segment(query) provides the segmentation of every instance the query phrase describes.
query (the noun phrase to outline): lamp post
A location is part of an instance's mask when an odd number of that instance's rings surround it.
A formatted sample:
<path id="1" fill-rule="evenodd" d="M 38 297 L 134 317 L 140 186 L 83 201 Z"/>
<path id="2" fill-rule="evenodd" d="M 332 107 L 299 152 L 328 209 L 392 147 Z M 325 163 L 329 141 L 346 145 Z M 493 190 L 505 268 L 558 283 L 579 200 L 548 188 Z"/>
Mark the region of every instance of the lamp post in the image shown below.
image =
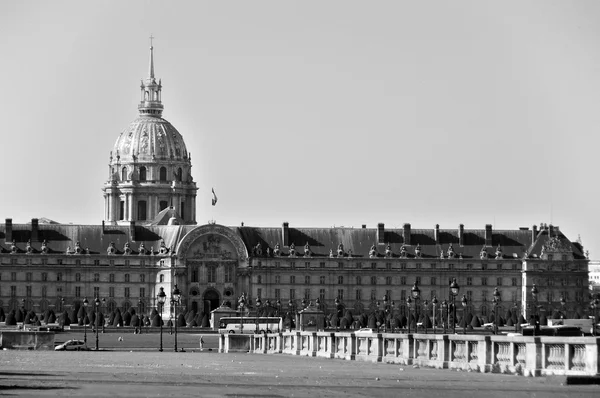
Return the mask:
<path id="1" fill-rule="evenodd" d="M 593 316 L 592 335 L 596 337 L 596 326 L 598 321 L 597 318 L 597 311 L 600 304 L 600 299 L 596 298 L 592 300 L 590 305 L 593 310 Z"/>
<path id="2" fill-rule="evenodd" d="M 566 301 L 564 297 L 565 296 L 561 296 L 560 300 L 561 308 L 561 324 L 564 324 L 564 320 L 566 313 L 565 311 Z"/>
<path id="3" fill-rule="evenodd" d="M 246 294 L 242 293 L 238 300 L 238 307 L 240 311 L 241 316 L 241 320 L 240 333 L 243 334 L 243 328 L 244 324 L 243 323 L 244 307 L 245 307 L 247 302 L 246 301 L 245 295 Z"/>
<path id="4" fill-rule="evenodd" d="M 432 300 L 432 311 L 433 325 L 433 329 L 435 335 L 436 333 L 436 309 L 438 302 L 437 298 L 435 295 Z"/>
<path id="5" fill-rule="evenodd" d="M 424 316 L 423 320 L 425 332 L 426 335 L 427 333 L 427 316 L 428 302 L 429 301 L 425 300 L 423 302 L 423 307 L 424 313 L 423 311 Z"/>
<path id="6" fill-rule="evenodd" d="M 494 290 L 493 294 L 493 298 L 495 318 L 495 333 L 497 336 L 498 332 L 498 323 L 499 318 L 498 313 L 498 308 L 500 301 L 501 295 L 498 289 L 498 287 L 497 286 Z"/>
<path id="7" fill-rule="evenodd" d="M 518 331 L 519 317 L 518 311 L 519 312 L 518 304 L 515 300 L 513 308 L 513 318 L 515 318 L 516 319 L 515 324 L 515 333 L 519 332 Z"/>
<path id="8" fill-rule="evenodd" d="M 141 299 L 138 302 L 138 310 L 140 322 L 139 323 L 139 332 L 140 334 L 143 333 L 143 328 L 144 324 L 143 321 L 144 317 L 142 313 L 142 307 L 143 303 Z"/>
<path id="9" fill-rule="evenodd" d="M 534 321 L 533 336 L 537 335 L 536 334 L 537 324 L 537 301 L 538 293 L 539 293 L 536 285 L 534 283 L 531 292 L 534 304 Z"/>
<path id="10" fill-rule="evenodd" d="M 180 302 L 181 298 L 181 293 L 177 286 L 177 284 L 175 284 L 174 289 L 172 293 L 172 301 L 174 308 L 174 352 L 178 352 L 177 343 L 177 306 Z"/>
<path id="11" fill-rule="evenodd" d="M 461 301 L 463 309 L 463 334 L 467 335 L 466 334 L 466 323 L 467 325 L 466 318 L 466 310 L 468 302 L 467 296 L 463 294 L 462 300 Z"/>
<path id="12" fill-rule="evenodd" d="M 415 332 L 418 332 L 418 328 L 417 324 L 419 319 L 418 314 L 418 303 L 420 296 L 420 290 L 416 281 L 411 289 L 412 300 L 413 299 L 414 300 L 416 325 L 415 324 L 416 328 Z"/>
<path id="13" fill-rule="evenodd" d="M 448 321 L 449 319 L 449 314 L 448 303 L 444 298 L 444 300 L 441 305 L 441 318 L 443 325 L 443 334 L 446 334 L 447 332 L 447 322 L 444 321 L 444 314 L 446 314 L 446 317 Z"/>
<path id="14" fill-rule="evenodd" d="M 99 334 L 98 336 L 100 324 L 99 326 L 100 321 L 99 316 L 99 311 L 100 305 L 105 303 L 105 299 L 103 298 L 101 302 L 97 296 L 94 301 L 96 316 L 95 323 L 96 323 L 95 327 L 96 331 L 95 350 L 98 351 L 99 349 Z"/>
<path id="15" fill-rule="evenodd" d="M 87 309 L 89 302 L 86 296 L 83 301 L 84 311 L 83 321 L 84 325 L 84 343 L 87 347 L 87 322 L 86 324 Z"/>
<path id="16" fill-rule="evenodd" d="M 160 346 L 159 351 L 162 352 L 163 350 L 163 332 L 162 323 L 163 325 L 162 317 L 164 305 L 166 301 L 166 294 L 163 287 L 160 287 L 160 291 L 157 295 L 157 302 L 159 306 L 160 310 L 160 342 Z"/>
<path id="17" fill-rule="evenodd" d="M 407 323 L 407 333 L 410 334 L 411 313 L 411 306 L 412 300 L 410 296 L 409 295 L 406 299 L 407 308 L 408 312 Z"/>
<path id="18" fill-rule="evenodd" d="M 281 307 L 282 305 L 280 300 L 279 298 L 276 302 L 277 310 L 277 317 L 281 318 Z M 278 333 L 280 333 L 280 329 L 281 319 L 279 319 L 277 323 L 278 327 Z"/>
<path id="19" fill-rule="evenodd" d="M 260 308 L 262 303 L 260 297 L 257 297 L 256 300 L 256 333 L 259 333 L 259 320 L 258 320 Z"/>
<path id="20" fill-rule="evenodd" d="M 456 334 L 456 308 L 455 299 L 459 292 L 460 287 L 459 286 L 456 281 L 456 278 L 453 278 L 452 282 L 450 285 L 450 292 L 452 301 L 453 319 L 452 318 L 453 324 L 453 333 Z"/>

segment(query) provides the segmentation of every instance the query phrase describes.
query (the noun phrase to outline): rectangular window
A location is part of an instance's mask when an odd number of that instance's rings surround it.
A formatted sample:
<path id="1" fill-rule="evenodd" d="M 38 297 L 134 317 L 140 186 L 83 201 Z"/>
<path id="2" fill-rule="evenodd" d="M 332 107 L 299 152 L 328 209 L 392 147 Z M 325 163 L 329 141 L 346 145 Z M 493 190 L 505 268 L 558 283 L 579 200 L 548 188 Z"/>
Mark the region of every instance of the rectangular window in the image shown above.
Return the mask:
<path id="1" fill-rule="evenodd" d="M 256 283 L 258 284 L 262 284 L 262 276 L 260 275 L 256 275 Z"/>
<path id="2" fill-rule="evenodd" d="M 43 272 L 42 275 L 42 281 L 47 281 L 48 279 L 48 274 L 45 272 Z"/>
<path id="3" fill-rule="evenodd" d="M 405 302 L 406 300 L 406 290 L 401 290 L 401 294 L 400 298 L 402 302 Z"/>
<path id="4" fill-rule="evenodd" d="M 57 276 L 56 280 L 60 282 L 61 280 L 62 282 L 62 273 L 58 272 L 60 273 L 57 273 Z"/>
<path id="5" fill-rule="evenodd" d="M 75 278 L 76 282 L 80 282 L 81 280 L 81 275 L 80 273 L 76 273 L 75 276 Z"/>
<path id="6" fill-rule="evenodd" d="M 580 303 L 581 302 L 583 301 L 583 293 L 579 291 L 580 292 L 575 292 L 575 298 L 576 302 Z"/>
<path id="7" fill-rule="evenodd" d="M 467 277 L 466 281 L 466 285 L 468 286 L 472 286 L 472 277 Z"/>
<path id="8" fill-rule="evenodd" d="M 96 260 L 98 259 L 94 260 L 94 266 L 99 266 L 100 264 L 100 260 Z"/>
<path id="9" fill-rule="evenodd" d="M 344 263 L 342 262 L 338 262 L 338 267 L 339 269 L 343 269 L 344 267 Z"/>
<path id="10" fill-rule="evenodd" d="M 319 279 L 319 283 L 322 285 L 326 284 L 326 277 L 324 276 L 320 276 Z"/>
<path id="11" fill-rule="evenodd" d="M 436 291 L 437 290 L 431 290 L 430 294 L 430 298 L 432 299 L 437 296 Z"/>
<path id="12" fill-rule="evenodd" d="M 296 280 L 295 282 L 295 277 L 296 276 L 292 275 L 290 277 L 290 284 L 295 284 Z"/>
<path id="13" fill-rule="evenodd" d="M 517 286 L 518 284 L 517 278 L 512 278 L 512 286 Z"/>
<path id="14" fill-rule="evenodd" d="M 482 266 L 482 270 L 487 270 L 487 265 L 486 263 L 482 263 L 481 266 Z"/>
<path id="15" fill-rule="evenodd" d="M 145 274 L 140 274 L 139 279 L 141 283 L 145 283 Z"/>
<path id="16" fill-rule="evenodd" d="M 402 270 L 406 270 L 407 266 L 407 264 L 403 262 L 403 263 L 400 264 L 401 271 Z"/>
<path id="17" fill-rule="evenodd" d="M 308 285 L 310 284 L 310 277 L 311 276 L 307 275 L 305 277 L 305 284 Z"/>
<path id="18" fill-rule="evenodd" d="M 57 259 L 57 265 L 63 265 L 63 259 Z"/>
<path id="19" fill-rule="evenodd" d="M 344 279 L 343 276 L 338 276 L 338 284 L 342 284 L 344 283 Z"/>
<path id="20" fill-rule="evenodd" d="M 32 274 L 31 272 L 27 272 L 26 275 L 26 281 L 28 282 L 32 281 Z"/>
<path id="21" fill-rule="evenodd" d="M 129 298 L 130 296 L 130 288 L 128 287 L 127 286 L 124 290 L 124 296 L 125 298 Z"/>
<path id="22" fill-rule="evenodd" d="M 417 276 L 415 280 L 415 281 L 417 285 L 421 285 L 421 277 L 419 276 Z"/>
<path id="23" fill-rule="evenodd" d="M 503 278 L 499 277 L 497 279 L 497 286 L 502 286 L 502 279 Z"/>
<path id="24" fill-rule="evenodd" d="M 356 268 L 358 269 L 362 269 L 362 262 L 357 262 L 356 264 Z"/>
<path id="25" fill-rule="evenodd" d="M 400 284 L 402 285 L 406 285 L 406 277 L 404 276 L 403 275 L 400 279 Z"/>
<path id="26" fill-rule="evenodd" d="M 208 266 L 207 269 L 207 279 L 208 283 L 216 283 L 216 267 L 212 266 Z"/>
<path id="27" fill-rule="evenodd" d="M 110 288 L 109 286 L 109 297 L 113 298 L 114 296 L 115 298 L 115 288 L 111 286 Z"/>
<path id="28" fill-rule="evenodd" d="M 337 293 L 337 297 L 341 302 L 344 298 L 344 289 L 338 289 Z"/>
<path id="29" fill-rule="evenodd" d="M 96 286 L 96 287 L 93 288 L 94 292 L 94 297 L 99 297 L 100 295 L 100 288 Z"/>
<path id="30" fill-rule="evenodd" d="M 354 298 L 358 301 L 362 300 L 362 290 L 360 289 L 356 289 L 356 298 Z"/>
<path id="31" fill-rule="evenodd" d="M 231 266 L 225 266 L 225 282 L 227 283 L 231 283 L 233 278 L 232 276 L 233 274 L 233 267 Z"/>
<path id="32" fill-rule="evenodd" d="M 32 295 L 32 286 L 26 286 L 26 295 L 29 299 Z"/>
<path id="33" fill-rule="evenodd" d="M 130 282 L 130 274 L 125 274 L 124 277 L 125 282 L 128 283 Z"/>
<path id="34" fill-rule="evenodd" d="M 483 302 L 486 302 L 487 300 L 487 293 L 489 293 L 485 290 L 484 289 L 481 293 L 481 297 Z"/>
<path id="35" fill-rule="evenodd" d="M 11 286 L 10 289 L 10 296 L 13 298 L 17 296 L 17 287 L 15 286 Z"/>
<path id="36" fill-rule="evenodd" d="M 325 294 L 326 296 L 325 289 L 320 289 L 319 292 L 319 299 L 322 301 L 326 300 L 325 299 Z"/>
<path id="37" fill-rule="evenodd" d="M 115 281 L 115 274 L 111 274 L 113 273 L 109 274 L 109 281 L 110 283 L 114 283 Z"/>
<path id="38" fill-rule="evenodd" d="M 431 263 L 430 266 L 431 269 L 436 269 L 437 264 L 435 263 Z"/>
<path id="39" fill-rule="evenodd" d="M 295 289 L 290 289 L 289 293 L 290 299 L 290 300 L 294 300 L 296 298 Z"/>
<path id="40" fill-rule="evenodd" d="M 262 288 L 258 288 L 257 291 L 257 298 L 259 298 L 259 300 L 262 296 Z"/>
<path id="41" fill-rule="evenodd" d="M 125 265 L 126 266 L 130 266 L 130 260 L 126 260 L 124 261 Z"/>
<path id="42" fill-rule="evenodd" d="M 473 269 L 473 264 L 467 264 L 466 267 L 466 269 L 470 271 L 471 270 Z"/>
<path id="43" fill-rule="evenodd" d="M 437 281 L 436 277 L 431 277 L 431 282 L 429 283 L 433 286 L 436 286 L 437 285 Z"/>
<path id="44" fill-rule="evenodd" d="M 278 300 L 282 297 L 281 296 L 280 289 L 278 288 L 276 288 L 274 294 L 275 292 L 275 299 Z"/>
<path id="45" fill-rule="evenodd" d="M 375 269 L 377 268 L 377 264 L 374 262 L 372 262 L 371 265 L 371 269 Z"/>
<path id="46" fill-rule="evenodd" d="M 140 298 L 144 298 L 145 296 L 145 288 L 141 287 L 140 289 L 139 287 L 139 296 Z"/>
<path id="47" fill-rule="evenodd" d="M 42 286 L 41 294 L 43 298 L 46 298 L 47 296 L 47 286 Z"/>
<path id="48" fill-rule="evenodd" d="M 361 277 L 360 276 L 356 276 L 356 285 L 361 285 L 362 281 Z"/>
<path id="49" fill-rule="evenodd" d="M 57 297 L 61 297 L 62 295 L 62 287 L 56 287 L 56 295 Z"/>
<path id="50" fill-rule="evenodd" d="M 450 270 L 454 270 L 454 264 L 450 263 L 449 265 L 448 263 L 448 269 Z"/>
<path id="51" fill-rule="evenodd" d="M 81 287 L 77 286 L 76 288 L 75 286 L 75 297 L 81 297 Z"/>
<path id="52" fill-rule="evenodd" d="M 386 282 L 386 285 L 392 285 L 392 277 L 390 276 L 388 276 L 384 279 L 386 280 L 385 284 Z"/>
<path id="53" fill-rule="evenodd" d="M 294 269 L 296 268 L 296 266 L 295 262 L 291 262 L 290 265 L 291 268 Z"/>
<path id="54" fill-rule="evenodd" d="M 99 282 L 100 278 L 100 274 L 96 273 L 94 275 L 94 282 Z"/>
<path id="55" fill-rule="evenodd" d="M 472 302 L 473 292 L 469 290 L 469 291 L 466 292 L 466 294 L 468 302 Z"/>
<path id="56" fill-rule="evenodd" d="M 319 265 L 320 268 L 325 268 L 325 262 L 320 262 Z"/>
<path id="57" fill-rule="evenodd" d="M 483 286 L 487 286 L 487 277 L 482 277 L 481 280 L 481 285 Z"/>
<path id="58" fill-rule="evenodd" d="M 415 264 L 416 268 L 416 269 L 420 270 L 421 268 L 421 263 L 417 263 Z"/>
<path id="59" fill-rule="evenodd" d="M 281 283 L 280 280 L 280 278 L 281 280 L 280 275 L 276 275 L 275 278 L 275 284 L 279 285 Z"/>
<path id="60" fill-rule="evenodd" d="M 377 278 L 375 276 L 371 276 L 371 285 L 376 285 L 377 283 Z"/>
<path id="61" fill-rule="evenodd" d="M 305 265 L 305 269 L 309 269 L 310 267 L 310 262 L 306 262 L 304 263 Z"/>
<path id="62" fill-rule="evenodd" d="M 306 300 L 310 300 L 310 289 L 305 289 L 304 292 L 304 297 Z"/>
<path id="63" fill-rule="evenodd" d="M 377 300 L 376 290 L 372 288 L 370 296 L 370 300 L 373 301 Z"/>
<path id="64" fill-rule="evenodd" d="M 390 263 L 386 263 L 386 270 L 391 270 L 392 268 L 392 264 Z"/>

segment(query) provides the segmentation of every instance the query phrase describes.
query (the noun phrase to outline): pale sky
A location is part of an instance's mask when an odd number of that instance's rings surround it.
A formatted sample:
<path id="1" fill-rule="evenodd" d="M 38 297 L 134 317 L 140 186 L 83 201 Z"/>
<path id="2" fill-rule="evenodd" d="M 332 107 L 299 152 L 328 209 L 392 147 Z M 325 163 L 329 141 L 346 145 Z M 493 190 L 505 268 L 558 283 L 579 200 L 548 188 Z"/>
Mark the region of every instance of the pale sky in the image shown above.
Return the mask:
<path id="1" fill-rule="evenodd" d="M 599 216 L 596 206 L 600 188 L 595 158 L 600 143 L 596 131 L 600 123 L 600 2 L 596 1 L 341 1 L 93 1 L 0 1 L 0 109 L 5 119 L 0 131 L 3 170 L 0 200 L 0 223 L 7 217 L 19 224 L 42 216 L 65 223 L 100 224 L 105 213 L 101 188 L 108 177 L 109 154 L 120 132 L 136 118 L 140 79 L 147 76 L 149 35 L 155 35 L 155 73 L 163 82 L 164 115 L 183 136 L 192 155 L 193 175 L 198 185 L 198 224 L 213 220 L 224 225 L 280 226 L 286 220 L 291 227 L 376 226 L 379 221 L 394 229 L 409 221 L 413 228 L 457 228 L 461 222 L 467 228 L 482 229 L 487 222 L 499 230 L 544 223 L 558 225 L 571 240 L 580 236 L 592 259 L 600 257 Z M 211 207 L 211 186 L 220 198 L 216 207 Z"/>

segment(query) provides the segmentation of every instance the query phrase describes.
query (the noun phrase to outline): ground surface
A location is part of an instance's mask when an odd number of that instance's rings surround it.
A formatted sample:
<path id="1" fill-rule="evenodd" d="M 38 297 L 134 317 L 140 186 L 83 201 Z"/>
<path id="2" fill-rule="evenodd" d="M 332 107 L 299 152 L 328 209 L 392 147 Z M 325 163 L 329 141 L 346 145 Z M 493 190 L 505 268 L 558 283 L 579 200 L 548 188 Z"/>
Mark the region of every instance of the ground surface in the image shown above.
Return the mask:
<path id="1" fill-rule="evenodd" d="M 527 378 L 519 376 L 471 373 L 349 361 L 282 355 L 234 354 L 218 354 L 216 350 L 208 351 L 208 347 L 216 347 L 216 335 L 204 335 L 206 350 L 200 352 L 198 345 L 199 335 L 179 335 L 180 347 L 184 347 L 185 352 L 173 352 L 172 344 L 162 352 L 157 351 L 159 335 L 155 334 L 139 335 L 110 333 L 99 336 L 101 351 L 83 352 L 23 351 L 0 351 L 0 395 L 42 397 L 46 396 L 67 397 L 145 397 L 162 396 L 185 397 L 292 397 L 363 397 L 394 397 L 398 396 L 437 397 L 597 397 L 600 393 L 599 386 L 564 386 L 550 383 L 544 378 Z M 78 335 L 59 334 L 56 341 L 83 337 Z M 167 334 L 168 341 L 174 337 Z"/>

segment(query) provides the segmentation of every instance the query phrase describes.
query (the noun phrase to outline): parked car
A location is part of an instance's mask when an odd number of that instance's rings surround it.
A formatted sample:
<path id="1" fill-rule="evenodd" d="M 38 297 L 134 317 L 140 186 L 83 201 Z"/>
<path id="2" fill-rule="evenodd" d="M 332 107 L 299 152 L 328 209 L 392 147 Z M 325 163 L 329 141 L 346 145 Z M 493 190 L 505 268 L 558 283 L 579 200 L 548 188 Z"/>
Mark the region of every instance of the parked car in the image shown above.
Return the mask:
<path id="1" fill-rule="evenodd" d="M 85 350 L 89 350 L 89 349 L 83 340 L 69 340 L 64 343 L 56 346 L 54 351 L 65 351 L 72 350 L 76 351 Z"/>
<path id="2" fill-rule="evenodd" d="M 362 328 L 356 331 L 355 330 L 355 334 L 368 334 L 377 333 L 377 331 L 376 329 L 368 328 Z"/>
<path id="3" fill-rule="evenodd" d="M 543 327 L 545 326 L 540 327 L 538 331 L 535 331 L 535 336 L 582 336 L 583 333 L 580 327 L 574 326 L 568 326 L 560 325 L 558 326 L 553 326 Z M 528 326 L 530 327 L 523 327 L 522 331 L 522 335 L 526 336 L 530 336 L 534 335 L 534 331 L 534 327 Z"/>

